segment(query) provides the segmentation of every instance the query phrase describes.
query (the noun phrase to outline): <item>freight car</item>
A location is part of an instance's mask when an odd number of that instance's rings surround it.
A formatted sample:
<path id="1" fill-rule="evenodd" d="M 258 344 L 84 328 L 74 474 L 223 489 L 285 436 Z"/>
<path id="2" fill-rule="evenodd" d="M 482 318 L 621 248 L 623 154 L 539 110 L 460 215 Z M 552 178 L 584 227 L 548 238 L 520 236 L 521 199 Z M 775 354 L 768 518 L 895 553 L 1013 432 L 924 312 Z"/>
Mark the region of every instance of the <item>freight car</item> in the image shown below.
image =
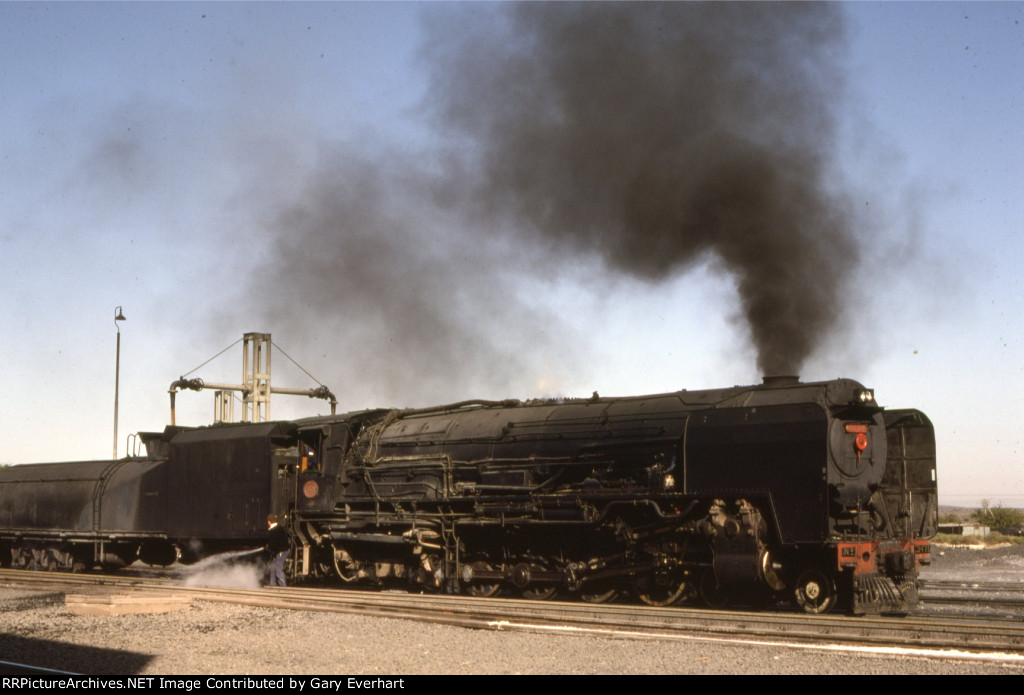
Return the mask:
<path id="1" fill-rule="evenodd" d="M 651 605 L 668 605 L 691 595 L 717 606 L 734 599 L 757 605 L 788 595 L 807 612 L 824 612 L 840 601 L 855 613 L 904 609 L 915 603 L 918 566 L 929 561 L 929 542 L 937 523 L 934 431 L 919 410 L 883 410 L 870 390 L 848 379 L 806 384 L 791 378 L 765 379 L 765 384 L 637 397 L 459 403 L 428 409 L 366 411 L 286 422 L 169 429 L 143 436 L 148 455 L 114 462 L 22 466 L 0 471 L 0 556 L 7 564 L 72 566 L 133 560 L 132 547 L 144 561 L 162 563 L 260 543 L 267 511 L 287 517 L 294 544 L 292 576 L 334 577 L 347 584 L 398 584 L 484 596 L 510 591 L 538 600 L 566 592 L 597 603 L 628 593 Z"/>

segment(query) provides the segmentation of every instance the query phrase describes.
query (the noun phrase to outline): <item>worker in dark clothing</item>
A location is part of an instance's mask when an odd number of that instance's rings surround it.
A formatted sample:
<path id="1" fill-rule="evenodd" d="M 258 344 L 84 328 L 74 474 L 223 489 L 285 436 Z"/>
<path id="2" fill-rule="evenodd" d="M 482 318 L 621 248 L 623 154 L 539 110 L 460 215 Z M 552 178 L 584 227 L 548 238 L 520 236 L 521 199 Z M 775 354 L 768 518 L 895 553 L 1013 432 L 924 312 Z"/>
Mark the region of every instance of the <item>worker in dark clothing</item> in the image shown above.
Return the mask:
<path id="1" fill-rule="evenodd" d="M 275 514 L 269 514 L 267 519 L 269 531 L 269 536 L 267 548 L 271 558 L 268 571 L 270 586 L 287 586 L 284 571 L 285 563 L 291 552 L 290 542 L 287 531 L 284 527 L 279 525 Z"/>

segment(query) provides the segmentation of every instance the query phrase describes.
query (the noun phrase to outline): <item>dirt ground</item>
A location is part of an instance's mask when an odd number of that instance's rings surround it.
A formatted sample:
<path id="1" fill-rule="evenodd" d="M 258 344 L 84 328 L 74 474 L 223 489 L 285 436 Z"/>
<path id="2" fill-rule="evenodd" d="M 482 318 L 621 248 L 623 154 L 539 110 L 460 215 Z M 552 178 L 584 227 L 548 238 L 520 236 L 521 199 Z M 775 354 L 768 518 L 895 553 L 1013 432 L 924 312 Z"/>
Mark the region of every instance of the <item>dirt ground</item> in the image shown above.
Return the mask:
<path id="1" fill-rule="evenodd" d="M 932 544 L 932 565 L 921 570 L 922 579 L 949 580 L 968 580 L 994 582 L 1024 582 L 1024 545 L 1001 545 L 982 549 L 975 546 L 960 546 L 940 544 Z"/>

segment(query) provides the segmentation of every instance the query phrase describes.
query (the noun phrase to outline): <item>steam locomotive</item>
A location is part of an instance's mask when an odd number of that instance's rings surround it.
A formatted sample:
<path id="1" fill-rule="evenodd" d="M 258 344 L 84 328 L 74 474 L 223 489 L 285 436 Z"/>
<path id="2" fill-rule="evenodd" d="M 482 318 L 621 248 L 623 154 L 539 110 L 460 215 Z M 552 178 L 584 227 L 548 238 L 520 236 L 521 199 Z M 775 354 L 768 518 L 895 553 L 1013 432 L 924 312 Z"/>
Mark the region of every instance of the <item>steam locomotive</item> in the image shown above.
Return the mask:
<path id="1" fill-rule="evenodd" d="M 628 594 L 657 607 L 695 596 L 709 605 L 769 603 L 787 595 L 807 613 L 823 612 L 840 603 L 854 613 L 904 610 L 916 603 L 918 567 L 929 562 L 930 540 L 937 528 L 934 428 L 920 410 L 885 410 L 877 405 L 872 391 L 849 379 L 804 384 L 794 378 L 766 378 L 763 384 L 635 397 L 516 401 L 470 401 L 414 410 L 370 410 L 290 421 L 170 428 L 140 435 L 146 453 L 113 461 L 20 465 L 0 470 L 0 564 L 17 567 L 79 569 L 100 565 L 189 563 L 209 554 L 256 547 L 265 542 L 268 512 L 286 518 L 294 546 L 289 570 L 294 577 L 333 577 L 346 584 L 402 585 L 485 597 L 510 591 L 535 600 L 568 594 L 597 603 Z"/>

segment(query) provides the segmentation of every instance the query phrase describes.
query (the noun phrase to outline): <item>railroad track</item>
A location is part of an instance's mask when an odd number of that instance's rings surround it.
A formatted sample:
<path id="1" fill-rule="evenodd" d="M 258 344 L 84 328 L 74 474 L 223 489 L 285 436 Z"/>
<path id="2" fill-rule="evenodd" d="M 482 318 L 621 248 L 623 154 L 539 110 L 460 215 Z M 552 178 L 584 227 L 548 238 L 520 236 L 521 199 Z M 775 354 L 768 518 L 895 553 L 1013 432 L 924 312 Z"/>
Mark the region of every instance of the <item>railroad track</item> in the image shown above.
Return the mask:
<path id="1" fill-rule="evenodd" d="M 1020 613 L 1024 607 L 1024 584 L 1016 582 L 982 582 L 963 580 L 922 580 L 920 584 L 922 601 L 927 605 L 949 604 L 956 605 L 972 604 L 984 607 L 1008 609 Z"/>
<path id="2" fill-rule="evenodd" d="M 961 590 L 984 594 L 989 593 L 1013 593 L 1024 596 L 1024 584 L 1017 582 L 985 582 L 962 580 L 919 580 L 919 586 L 922 591 L 940 591 Z"/>
<path id="3" fill-rule="evenodd" d="M 247 590 L 187 586 L 172 578 L 121 577 L 108 575 L 80 575 L 0 570 L 0 584 L 44 591 L 89 592 L 150 591 L 190 595 L 194 598 L 270 608 L 355 613 L 432 622 L 481 629 L 600 635 L 614 638 L 649 639 L 710 640 L 739 643 L 788 645 L 829 650 L 887 650 L 898 646 L 906 653 L 918 652 L 925 657 L 935 650 L 955 650 L 960 659 L 1013 661 L 1024 665 L 1024 622 L 1019 620 L 924 616 L 880 616 L 806 615 L 801 613 L 724 611 L 687 608 L 657 608 L 641 605 L 593 604 L 513 599 L 298 587 Z"/>

